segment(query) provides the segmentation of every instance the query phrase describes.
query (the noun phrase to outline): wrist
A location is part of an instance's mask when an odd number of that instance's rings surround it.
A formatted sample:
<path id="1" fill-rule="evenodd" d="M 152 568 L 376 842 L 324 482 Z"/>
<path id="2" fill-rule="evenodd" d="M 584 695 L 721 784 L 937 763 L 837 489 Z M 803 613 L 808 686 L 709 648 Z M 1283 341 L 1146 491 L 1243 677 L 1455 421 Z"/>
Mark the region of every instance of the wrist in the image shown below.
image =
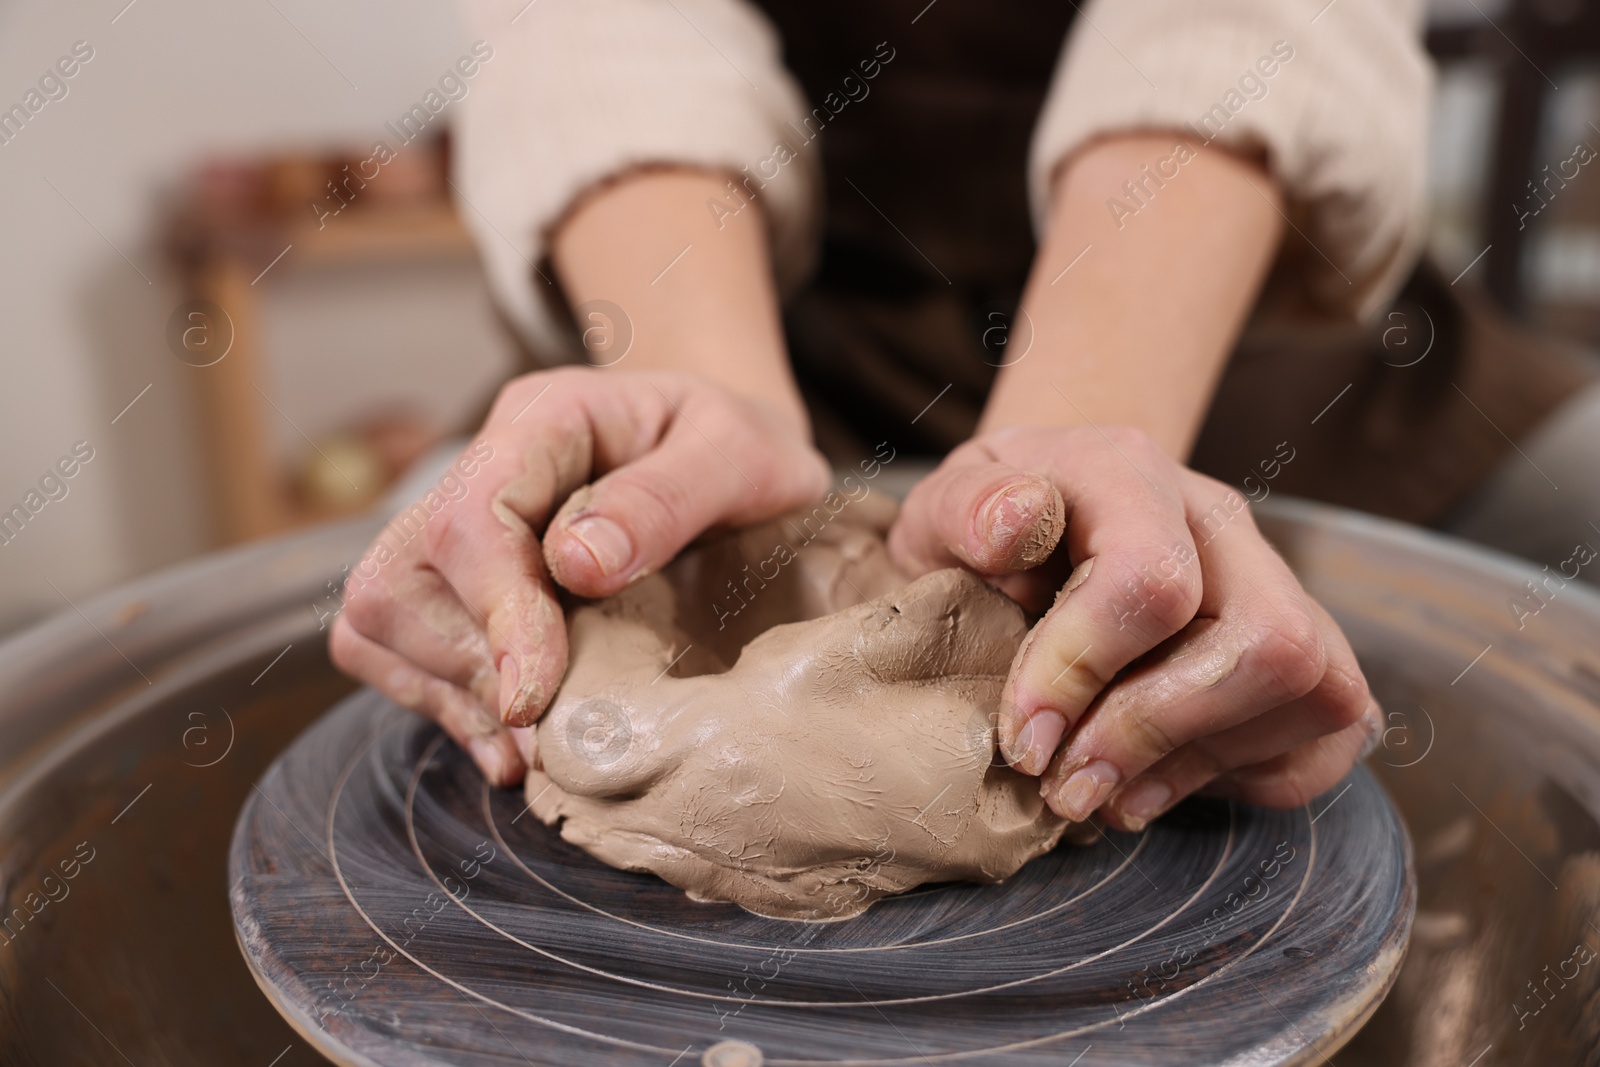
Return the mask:
<path id="1" fill-rule="evenodd" d="M 627 335 L 627 348 L 594 361 L 617 369 L 677 371 L 696 375 L 758 405 L 809 441 L 809 421 L 788 361 L 770 262 L 766 226 L 758 207 L 719 220 L 705 205 L 720 198 L 724 177 L 687 169 L 650 169 L 626 176 L 588 194 L 553 234 L 551 255 L 564 291 L 574 308 L 592 300 L 608 302 L 618 336 Z"/>
<path id="2" fill-rule="evenodd" d="M 755 409 L 764 424 L 779 428 L 794 439 L 808 446 L 812 445 L 810 416 L 804 400 L 790 375 L 763 377 L 754 383 L 724 372 L 730 363 L 744 358 L 749 353 L 729 353 L 727 359 L 707 358 L 708 348 L 696 347 L 691 349 L 675 351 L 655 349 L 635 363 L 631 357 L 618 363 L 613 370 L 620 373 L 639 373 L 664 372 L 689 375 Z M 786 354 L 779 350 L 777 354 L 787 369 Z"/>
<path id="3" fill-rule="evenodd" d="M 1054 182 L 1050 216 L 1013 330 L 1026 329 L 1030 345 L 999 375 L 979 428 L 986 430 L 1008 425 L 1083 425 L 1132 427 L 1150 436 L 1172 457 L 1183 459 L 1197 434 L 1216 383 L 1271 260 L 1282 225 L 1276 186 L 1261 164 L 1214 146 L 1198 146 L 1179 135 L 1130 134 L 1090 144 L 1059 170 Z M 1130 190 L 1144 190 L 1137 212 L 1115 209 L 1134 196 Z"/>

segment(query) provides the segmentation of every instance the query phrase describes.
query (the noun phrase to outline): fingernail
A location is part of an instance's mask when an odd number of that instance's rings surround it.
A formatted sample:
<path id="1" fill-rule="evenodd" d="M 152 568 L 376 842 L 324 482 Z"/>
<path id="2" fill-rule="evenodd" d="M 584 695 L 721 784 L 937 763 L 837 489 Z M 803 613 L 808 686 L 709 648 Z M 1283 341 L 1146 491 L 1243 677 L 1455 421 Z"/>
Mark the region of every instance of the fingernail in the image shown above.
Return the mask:
<path id="1" fill-rule="evenodd" d="M 1091 556 L 1085 559 L 1073 570 L 1061 591 L 1058 600 L 1064 599 L 1083 585 L 1091 575 L 1095 558 Z"/>
<path id="2" fill-rule="evenodd" d="M 1165 782 L 1158 779 L 1145 779 L 1130 786 L 1118 800 L 1117 807 L 1124 823 L 1130 831 L 1139 832 L 1152 820 L 1164 812 L 1172 797 L 1173 789 Z"/>
<path id="3" fill-rule="evenodd" d="M 991 495 L 981 509 L 979 526 L 982 533 L 991 544 L 1002 547 L 1014 540 L 1022 524 L 1030 518 L 1042 493 L 1037 482 L 1030 479 L 1006 485 Z"/>
<path id="4" fill-rule="evenodd" d="M 1103 760 L 1096 760 L 1073 773 L 1057 791 L 1055 809 L 1062 817 L 1075 822 L 1085 821 L 1105 800 L 1120 782 L 1120 774 L 1114 766 Z"/>
<path id="5" fill-rule="evenodd" d="M 500 682 L 499 687 L 499 698 L 500 719 L 504 722 L 510 722 L 517 717 L 520 680 L 520 667 L 517 657 L 508 653 L 501 657 L 499 665 Z"/>
<path id="6" fill-rule="evenodd" d="M 1066 729 L 1066 721 L 1063 715 L 1052 709 L 1045 708 L 1037 711 L 1030 717 L 1019 732 L 1013 745 L 1015 756 L 1008 754 L 1008 759 L 1016 769 L 1030 775 L 1041 775 L 1047 767 Z"/>
<path id="7" fill-rule="evenodd" d="M 601 515 L 591 515 L 579 519 L 567 525 L 566 530 L 586 548 L 604 575 L 611 576 L 621 572 L 633 559 L 635 550 L 630 536 L 615 522 Z"/>
<path id="8" fill-rule="evenodd" d="M 991 548 L 1002 554 L 1009 554 L 1018 547 L 1018 542 L 1050 507 L 1050 487 L 1035 478 L 1005 486 L 990 497 L 981 508 L 978 526 L 979 534 Z M 1039 551 L 1029 553 L 1029 563 L 1042 562 Z M 1031 543 L 1021 547 L 1027 551 Z M 1043 551 L 1043 545 L 1033 546 Z"/>
<path id="9" fill-rule="evenodd" d="M 1385 720 L 1381 707 L 1374 701 L 1370 700 L 1363 716 L 1363 722 L 1368 730 L 1368 734 L 1358 755 L 1358 761 L 1364 760 L 1378 748 L 1385 735 Z"/>
<path id="10" fill-rule="evenodd" d="M 530 727 L 537 722 L 543 706 L 543 690 L 535 684 L 530 683 L 517 693 L 508 712 L 502 716 L 502 722 L 509 727 Z"/>
<path id="11" fill-rule="evenodd" d="M 508 701 L 506 691 L 503 687 L 501 700 L 505 703 L 501 718 L 502 723 L 511 727 L 529 727 L 536 723 L 543 709 L 545 702 L 545 689 L 535 680 L 530 680 L 514 690 Z"/>
<path id="12" fill-rule="evenodd" d="M 468 747 L 470 753 L 486 779 L 496 785 L 504 784 L 510 767 L 499 745 L 493 737 L 477 737 L 469 740 Z"/>

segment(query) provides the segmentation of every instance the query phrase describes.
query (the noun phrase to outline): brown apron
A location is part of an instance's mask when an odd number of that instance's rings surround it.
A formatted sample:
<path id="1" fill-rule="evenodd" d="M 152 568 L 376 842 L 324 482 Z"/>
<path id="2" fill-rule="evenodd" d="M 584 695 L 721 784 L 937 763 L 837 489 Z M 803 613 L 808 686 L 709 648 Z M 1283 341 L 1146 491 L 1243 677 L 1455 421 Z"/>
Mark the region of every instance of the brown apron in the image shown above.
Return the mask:
<path id="1" fill-rule="evenodd" d="M 823 451 L 849 465 L 886 437 L 906 451 L 939 455 L 970 436 L 1004 352 L 1005 325 L 1017 304 L 1035 248 L 1024 183 L 1028 144 L 1075 7 L 1041 0 L 917 0 L 895 5 L 762 1 L 784 40 L 785 58 L 812 105 L 839 107 L 843 80 L 885 43 L 895 54 L 868 83 L 868 95 L 838 108 L 812 145 L 821 148 L 827 200 L 823 258 L 815 280 L 788 305 L 786 324 L 791 351 Z M 1590 377 L 1579 362 L 1545 342 L 1511 332 L 1494 313 L 1424 267 L 1418 269 L 1390 314 L 1369 327 L 1264 313 L 1291 301 L 1264 298 L 1220 384 L 1191 460 L 1196 468 L 1246 489 L 1260 485 L 1264 463 L 1277 473 L 1269 488 L 1422 523 L 1441 519 L 1526 434 Z M 1272 463 L 1284 441 L 1296 457 L 1288 465 Z M 1283 262 L 1305 252 L 1286 246 Z"/>

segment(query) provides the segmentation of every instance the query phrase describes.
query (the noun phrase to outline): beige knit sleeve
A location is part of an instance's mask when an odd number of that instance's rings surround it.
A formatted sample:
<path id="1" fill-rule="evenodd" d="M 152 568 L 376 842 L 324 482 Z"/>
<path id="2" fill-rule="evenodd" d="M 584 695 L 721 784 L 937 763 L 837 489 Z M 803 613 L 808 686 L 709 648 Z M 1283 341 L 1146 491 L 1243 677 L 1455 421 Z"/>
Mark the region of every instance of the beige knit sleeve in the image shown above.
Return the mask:
<path id="1" fill-rule="evenodd" d="M 821 183 L 811 153 L 773 155 L 776 145 L 796 139 L 787 125 L 805 114 L 799 89 L 782 64 L 777 36 L 762 14 L 738 0 L 463 0 L 468 25 L 493 51 L 456 114 L 453 178 L 461 215 L 477 239 L 495 298 L 537 352 L 554 354 L 571 348 L 544 262 L 549 230 L 586 190 L 634 168 L 663 164 L 776 175 L 756 188 L 772 233 L 774 263 L 784 288 L 805 273 L 813 259 Z"/>
<path id="2" fill-rule="evenodd" d="M 1382 308 L 1414 263 L 1425 229 L 1426 120 L 1433 75 L 1419 41 L 1421 0 L 1086 0 L 1070 35 L 1033 139 L 1029 168 L 1030 195 L 1037 227 L 1047 218 L 1051 178 L 1062 161 L 1096 137 L 1133 130 L 1187 130 L 1209 143 L 1262 152 L 1289 200 L 1288 217 L 1313 248 L 1295 260 L 1307 292 L 1323 307 L 1364 317 Z"/>

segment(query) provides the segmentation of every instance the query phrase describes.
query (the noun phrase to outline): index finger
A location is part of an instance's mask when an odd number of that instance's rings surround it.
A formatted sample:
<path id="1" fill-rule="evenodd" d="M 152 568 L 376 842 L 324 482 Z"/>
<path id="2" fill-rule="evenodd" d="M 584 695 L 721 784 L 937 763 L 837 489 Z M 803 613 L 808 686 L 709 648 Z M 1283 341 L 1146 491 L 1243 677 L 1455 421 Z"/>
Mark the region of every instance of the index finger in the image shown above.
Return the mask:
<path id="1" fill-rule="evenodd" d="M 1189 623 L 1199 606 L 1201 591 L 1200 565 L 1177 485 L 1167 485 L 1162 465 L 1146 464 L 1143 471 L 1115 449 L 1075 457 L 1071 468 L 1054 474 L 1072 517 L 1067 533 L 1068 552 L 1077 565 L 1054 603 L 1020 646 L 999 703 L 1001 749 L 1016 768 L 1035 776 L 1046 770 L 1055 749 L 1117 672 Z"/>
<path id="2" fill-rule="evenodd" d="M 595 468 L 604 475 L 567 498 L 543 535 L 545 560 L 558 583 L 573 593 L 590 598 L 613 595 L 641 575 L 659 569 L 694 539 L 713 526 L 741 526 L 779 516 L 825 495 L 830 477 L 824 460 L 799 439 L 770 433 L 740 401 L 685 388 L 685 381 L 652 381 L 645 399 L 658 398 L 659 426 L 645 439 L 649 447 L 608 455 L 597 449 Z"/>
<path id="3" fill-rule="evenodd" d="M 549 403 L 540 416 L 508 434 L 510 419 L 500 420 L 505 411 L 523 407 L 543 389 L 561 386 L 557 376 L 540 376 L 515 382 L 504 390 L 484 434 L 465 452 L 461 471 L 467 492 L 436 512 L 421 516 L 429 563 L 482 624 L 499 677 L 499 710 L 502 720 L 517 726 L 530 723 L 553 695 L 565 668 L 567 647 L 564 620 L 534 531 L 548 519 L 553 507 L 587 477 L 594 445 L 586 417 L 573 405 Z"/>

